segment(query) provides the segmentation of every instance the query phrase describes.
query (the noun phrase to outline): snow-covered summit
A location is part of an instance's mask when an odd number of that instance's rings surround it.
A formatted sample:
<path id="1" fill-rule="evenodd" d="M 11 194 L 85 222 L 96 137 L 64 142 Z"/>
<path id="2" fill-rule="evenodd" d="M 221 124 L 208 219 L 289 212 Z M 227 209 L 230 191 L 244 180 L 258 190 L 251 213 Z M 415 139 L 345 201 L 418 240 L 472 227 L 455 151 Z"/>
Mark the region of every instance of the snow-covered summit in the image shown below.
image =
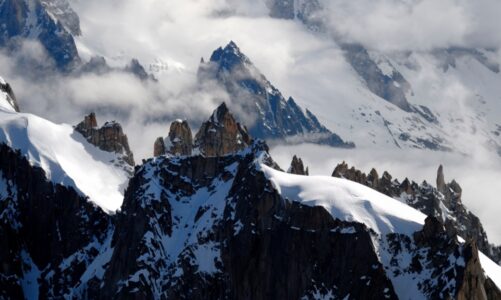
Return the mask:
<path id="1" fill-rule="evenodd" d="M 34 166 L 41 167 L 52 182 L 74 188 L 107 212 L 114 212 L 120 208 L 123 198 L 123 192 L 128 179 L 127 173 L 121 168 L 112 165 L 110 161 L 117 159 L 117 154 L 103 151 L 87 142 L 83 136 L 75 132 L 71 125 L 63 124 L 56 124 L 32 114 L 18 113 L 0 107 L 0 143 L 4 143 L 15 150 L 19 150 L 30 162 Z"/>

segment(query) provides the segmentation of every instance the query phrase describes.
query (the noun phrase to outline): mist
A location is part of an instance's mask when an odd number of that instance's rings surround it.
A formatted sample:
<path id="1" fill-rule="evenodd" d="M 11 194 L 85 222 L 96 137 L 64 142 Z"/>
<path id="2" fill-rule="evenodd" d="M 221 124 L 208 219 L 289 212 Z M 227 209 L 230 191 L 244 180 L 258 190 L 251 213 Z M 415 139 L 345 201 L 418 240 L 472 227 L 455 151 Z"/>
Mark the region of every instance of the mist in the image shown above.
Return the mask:
<path id="1" fill-rule="evenodd" d="M 22 111 L 36 114 L 58 123 L 78 124 L 90 111 L 96 111 L 99 125 L 114 119 L 123 125 L 137 162 L 152 156 L 153 144 L 157 136 L 166 136 L 171 121 L 179 118 L 188 120 L 194 133 L 222 101 L 232 106 L 228 97 L 218 86 L 199 86 L 195 77 L 201 57 L 207 59 L 215 49 L 233 40 L 258 68 L 286 97 L 291 96 L 304 108 L 308 108 L 331 130 L 346 140 L 368 141 L 352 151 L 309 145 L 273 147 L 272 154 L 283 168 L 287 168 L 293 154 L 298 154 L 305 160 L 313 174 L 330 175 L 337 164 L 344 160 L 367 173 L 374 166 L 380 173 L 385 169 L 400 180 L 407 177 L 418 182 L 425 180 L 434 183 L 438 164 L 444 164 L 446 180 L 456 179 L 463 188 L 463 199 L 467 206 L 481 218 L 492 242 L 501 243 L 501 231 L 496 224 L 501 211 L 498 196 L 501 190 L 495 183 L 500 176 L 501 159 L 479 138 L 478 132 L 491 130 L 489 121 L 498 118 L 501 108 L 486 107 L 484 127 L 472 129 L 471 120 L 478 118 L 473 109 L 479 104 L 476 87 L 467 82 L 482 82 L 483 78 L 462 78 L 453 72 L 446 73 L 434 64 L 429 52 L 446 47 L 477 47 L 492 48 L 491 59 L 501 64 L 501 37 L 498 33 L 498 15 L 501 5 L 498 1 L 486 0 L 405 1 L 401 0 L 353 1 L 344 0 L 322 1 L 327 13 L 318 16 L 327 20 L 329 33 L 311 32 L 298 21 L 270 19 L 264 1 L 208 0 L 143 0 L 71 0 L 72 5 L 81 19 L 82 36 L 76 38 L 79 54 L 85 62 L 94 56 L 103 56 L 111 67 L 122 68 L 133 58 L 137 58 L 147 71 L 157 78 L 158 82 L 140 80 L 130 73 L 115 71 L 100 75 L 63 76 L 59 75 L 24 77 L 19 62 L 35 63 L 51 67 L 50 60 L 38 44 L 29 41 L 15 57 L 0 54 L 0 75 L 10 82 L 16 94 Z M 352 104 L 391 112 L 395 108 L 368 92 L 349 64 L 344 60 L 342 51 L 332 37 L 360 43 L 368 48 L 389 53 L 415 51 L 405 62 L 419 66 L 403 75 L 411 80 L 416 90 L 411 102 L 428 105 L 436 112 L 450 117 L 443 119 L 464 119 L 463 124 L 444 122 L 442 130 L 457 133 L 455 140 L 465 154 L 399 149 L 388 151 L 386 145 L 370 147 L 368 132 L 380 134 L 377 129 L 361 127 L 352 116 Z M 487 92 L 492 99 L 499 99 L 501 90 L 494 88 Z"/>

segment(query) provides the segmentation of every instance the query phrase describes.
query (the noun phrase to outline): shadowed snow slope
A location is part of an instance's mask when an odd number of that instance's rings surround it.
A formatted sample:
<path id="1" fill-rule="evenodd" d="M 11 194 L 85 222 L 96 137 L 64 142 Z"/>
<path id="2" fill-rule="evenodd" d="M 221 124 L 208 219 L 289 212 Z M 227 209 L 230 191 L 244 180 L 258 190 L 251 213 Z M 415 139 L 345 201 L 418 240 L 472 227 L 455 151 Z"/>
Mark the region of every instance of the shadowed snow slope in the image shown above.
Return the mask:
<path id="1" fill-rule="evenodd" d="M 32 165 L 43 168 L 48 178 L 54 183 L 72 187 L 90 198 L 90 200 L 107 212 L 112 212 L 119 209 L 123 200 L 123 190 L 128 179 L 124 170 L 114 166 L 109 162 L 117 158 L 115 154 L 102 151 L 87 142 L 84 137 L 74 131 L 72 126 L 64 124 L 58 125 L 39 117 L 29 114 L 11 112 L 0 109 L 0 143 L 4 143 L 14 149 L 20 150 L 29 160 Z"/>
<path id="2" fill-rule="evenodd" d="M 333 217 L 346 221 L 353 221 L 363 223 L 380 235 L 384 236 L 390 233 L 399 233 L 411 236 L 423 226 L 426 216 L 420 212 L 396 200 L 362 185 L 345 179 L 323 176 L 304 176 L 285 173 L 273 169 L 261 163 L 261 168 L 278 192 L 285 198 L 310 206 L 323 206 Z M 497 286 L 501 288 L 501 268 L 480 252 L 481 263 L 484 270 Z"/>

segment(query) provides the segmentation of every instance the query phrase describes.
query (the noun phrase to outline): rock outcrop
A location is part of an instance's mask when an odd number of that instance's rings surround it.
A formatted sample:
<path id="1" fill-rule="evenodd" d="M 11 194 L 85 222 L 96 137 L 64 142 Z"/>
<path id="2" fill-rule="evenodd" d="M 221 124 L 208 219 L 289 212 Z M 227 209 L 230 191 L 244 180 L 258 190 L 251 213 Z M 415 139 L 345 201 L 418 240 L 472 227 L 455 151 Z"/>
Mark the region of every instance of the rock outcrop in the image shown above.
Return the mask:
<path id="1" fill-rule="evenodd" d="M 133 155 L 130 149 L 127 136 L 124 133 L 120 124 L 114 121 L 105 123 L 102 127 L 98 128 L 97 121 L 95 113 L 92 113 L 85 117 L 84 120 L 75 126 L 75 130 L 84 136 L 88 142 L 96 146 L 101 150 L 114 153 L 121 154 L 121 159 L 131 166 L 135 166 Z"/>
<path id="2" fill-rule="evenodd" d="M 166 154 L 166 148 L 164 140 L 162 137 L 158 137 L 155 141 L 154 143 L 153 152 L 153 156 L 155 157 Z"/>
<path id="3" fill-rule="evenodd" d="M 14 92 L 9 83 L 5 82 L 3 78 L 0 77 L 0 91 L 4 93 L 5 95 L 5 100 L 7 104 L 11 106 L 14 111 L 19 112 L 20 112 L 16 97 L 15 98 Z"/>
<path id="4" fill-rule="evenodd" d="M 176 156 L 188 156 L 192 155 L 193 147 L 193 140 L 191 128 L 186 120 L 182 120 L 178 119 L 171 123 L 169 133 L 165 139 L 161 137 L 157 138 L 154 144 L 154 156 L 169 154 Z"/>
<path id="5" fill-rule="evenodd" d="M 194 144 L 196 148 L 202 155 L 210 157 L 215 156 L 222 156 L 233 153 L 243 149 L 249 145 L 252 140 L 248 133 L 246 128 L 238 123 L 228 109 L 225 103 L 222 103 L 213 113 L 209 120 L 203 123 L 196 135 Z"/>
<path id="6" fill-rule="evenodd" d="M 168 144 L 166 151 L 174 155 L 188 156 L 192 154 L 193 146 L 193 140 L 191 128 L 186 120 L 177 120 L 171 123 L 169 132 L 167 146 Z"/>
<path id="7" fill-rule="evenodd" d="M 309 175 L 309 171 L 307 166 L 306 169 L 301 158 L 299 158 L 295 155 L 294 155 L 290 166 L 288 170 L 286 171 L 289 173 L 299 175 Z"/>
<path id="8" fill-rule="evenodd" d="M 346 179 L 357 182 L 372 188 L 386 195 L 404 202 L 429 216 L 433 216 L 443 220 L 447 220 L 459 235 L 467 239 L 474 240 L 480 250 L 496 262 L 501 264 L 501 254 L 500 247 L 493 246 L 489 242 L 485 231 L 478 217 L 468 210 L 461 201 L 462 190 L 459 184 L 454 180 L 449 183 L 445 183 L 443 167 L 439 166 L 437 173 L 437 188 L 424 181 L 421 185 L 406 178 L 400 183 L 397 179 L 393 179 L 391 175 L 385 171 L 380 179 L 373 168 L 368 176 L 361 171 L 349 166 L 344 162 L 336 166 L 332 176 Z"/>

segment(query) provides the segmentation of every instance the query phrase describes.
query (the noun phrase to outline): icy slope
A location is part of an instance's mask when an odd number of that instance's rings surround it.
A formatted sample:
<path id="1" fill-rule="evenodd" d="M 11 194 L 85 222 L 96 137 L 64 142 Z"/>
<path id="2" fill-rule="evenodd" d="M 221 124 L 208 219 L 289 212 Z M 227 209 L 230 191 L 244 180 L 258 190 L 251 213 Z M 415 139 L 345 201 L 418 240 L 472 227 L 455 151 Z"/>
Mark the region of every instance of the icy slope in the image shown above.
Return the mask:
<path id="1" fill-rule="evenodd" d="M 95 203 L 108 212 L 113 212 L 120 208 L 123 198 L 123 190 L 128 179 L 125 172 L 121 169 L 113 166 L 108 162 L 117 158 L 115 154 L 102 151 L 90 144 L 79 134 L 74 132 L 72 126 L 64 124 L 59 125 L 34 115 L 21 113 L 14 113 L 1 108 L 0 113 L 0 142 L 5 143 L 14 149 L 20 150 L 29 160 L 32 165 L 42 167 L 45 171 L 48 178 L 55 183 L 73 187 L 80 192 L 89 197 L 91 201 Z"/>
<path id="2" fill-rule="evenodd" d="M 422 228 L 426 216 L 420 212 L 396 200 L 357 183 L 343 179 L 324 176 L 304 176 L 289 174 L 275 170 L 261 163 L 262 170 L 280 194 L 291 201 L 298 201 L 309 206 L 323 206 L 333 217 L 346 221 L 353 221 L 363 223 L 376 232 L 379 236 L 383 237 L 390 233 L 397 233 L 409 236 Z M 501 288 L 501 268 L 480 252 L 481 263 L 487 275 L 494 281 L 497 286 Z M 384 252 L 384 239 L 378 239 L 381 252 Z"/>

